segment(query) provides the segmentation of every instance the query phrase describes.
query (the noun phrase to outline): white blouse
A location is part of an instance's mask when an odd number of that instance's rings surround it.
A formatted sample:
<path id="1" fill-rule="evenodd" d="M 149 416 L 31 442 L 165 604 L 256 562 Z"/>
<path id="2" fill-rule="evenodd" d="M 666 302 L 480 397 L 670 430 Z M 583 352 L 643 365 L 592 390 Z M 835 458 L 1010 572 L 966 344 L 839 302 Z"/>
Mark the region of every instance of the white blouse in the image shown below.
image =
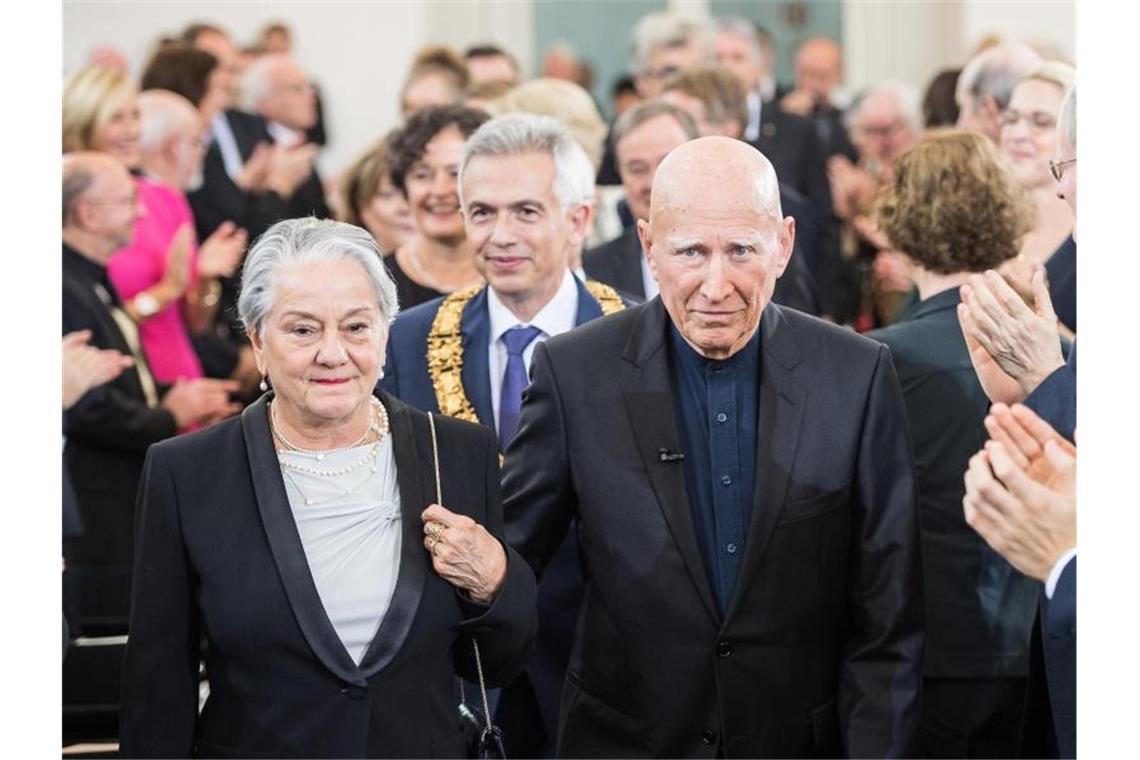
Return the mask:
<path id="1" fill-rule="evenodd" d="M 389 606 L 396 585 L 402 545 L 401 510 L 391 435 L 381 442 L 323 454 L 319 461 L 314 455 L 288 451 L 278 451 L 287 494 L 314 582 L 328 617 L 353 661 L 359 665 Z"/>

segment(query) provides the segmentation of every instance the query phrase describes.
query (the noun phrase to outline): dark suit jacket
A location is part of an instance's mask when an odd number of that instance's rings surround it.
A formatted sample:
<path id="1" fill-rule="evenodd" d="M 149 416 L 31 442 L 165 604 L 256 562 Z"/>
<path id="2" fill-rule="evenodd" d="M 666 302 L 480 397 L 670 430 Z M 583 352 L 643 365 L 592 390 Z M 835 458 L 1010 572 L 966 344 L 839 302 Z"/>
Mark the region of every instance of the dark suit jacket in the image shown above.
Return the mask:
<path id="1" fill-rule="evenodd" d="M 1045 262 L 1045 267 L 1048 278 L 1051 299 L 1055 312 L 1062 323 L 1075 333 L 1077 328 L 1077 246 L 1071 234 Z"/>
<path id="2" fill-rule="evenodd" d="M 313 757 L 460 757 L 465 751 L 456 714 L 454 674 L 477 678 L 471 639 L 478 639 L 486 678 L 494 685 L 516 674 L 526 661 L 534 638 L 535 579 L 524 561 L 509 548 L 507 575 L 499 595 L 488 608 L 468 604 L 433 569 L 422 543 L 421 511 L 435 499 L 431 436 L 427 416 L 381 393 L 389 414 L 401 501 L 403 534 L 398 580 L 390 606 L 359 667 L 352 661 L 327 617 L 312 578 L 291 511 L 268 424 L 267 395 L 233 419 L 151 449 L 140 495 L 139 541 L 130 635 L 124 666 L 120 756 L 131 757 Z M 437 420 L 445 506 L 481 522 L 497 538 L 502 532 L 495 437 L 476 426 L 442 417 Z M 210 696 L 198 716 L 199 637 L 204 637 Z"/>
<path id="3" fill-rule="evenodd" d="M 829 182 L 827 178 L 826 155 L 823 150 L 810 119 L 784 111 L 774 100 L 762 104 L 760 133 L 753 145 L 771 161 L 780 181 L 791 186 L 808 198 L 819 210 L 821 214 L 830 214 L 832 208 Z"/>
<path id="4" fill-rule="evenodd" d="M 541 755 L 544 744 L 553 742 L 557 726 L 558 705 L 582 593 L 582 576 L 575 533 L 572 529 L 556 554 L 538 586 L 539 633 L 536 649 L 525 675 L 504 689 L 499 705 L 499 721 L 507 740 L 509 756 Z M 435 300 L 402 312 L 393 325 L 388 344 L 388 358 L 381 387 L 420 410 L 439 412 L 426 361 L 427 335 L 443 298 Z M 484 427 L 495 430 L 488 363 L 489 317 L 485 289 L 467 304 L 461 322 L 464 352 L 463 386 Z M 577 279 L 578 299 L 577 326 L 602 316 L 601 307 Z M 522 716 L 538 716 L 538 722 Z"/>
<path id="5" fill-rule="evenodd" d="M 816 244 L 818 232 L 817 222 L 809 203 L 794 190 L 781 188 L 781 198 L 784 213 L 796 218 L 797 232 L 793 253 L 785 272 L 777 282 L 772 301 L 814 315 L 820 314 L 820 299 L 815 279 L 811 273 L 808 262 L 815 253 L 807 248 Z M 583 268 L 588 277 L 610 285 L 623 292 L 644 300 L 645 291 L 640 262 L 644 255 L 635 226 L 628 227 L 616 238 L 584 252 L 582 258 Z M 805 242 L 800 243 L 800 219 L 806 219 Z"/>
<path id="6" fill-rule="evenodd" d="M 125 628 L 129 608 L 135 499 L 147 446 L 176 434 L 175 419 L 164 407 L 148 408 L 137 368 L 130 368 L 108 383 L 91 390 L 63 415 L 65 479 L 70 479 L 84 532 L 64 542 L 70 571 L 65 578 L 68 598 L 75 601 L 79 624 Z M 132 354 L 108 308 L 94 290 L 98 282 L 113 299 L 117 298 L 103 268 L 64 245 L 62 269 L 62 333 L 85 329 L 91 330 L 90 346 Z"/>
<path id="7" fill-rule="evenodd" d="M 966 524 L 961 502 L 965 491 L 963 476 L 971 457 L 982 448 L 988 436 L 983 423 L 991 404 L 977 379 L 955 311 L 961 300 L 957 286 L 916 303 L 901 314 L 896 324 L 867 334 L 890 348 L 901 385 L 914 446 L 921 519 L 927 633 L 924 674 L 936 678 L 989 678 L 1024 677 L 1028 673 L 1030 632 L 1036 614 L 1040 583 L 1019 573 Z"/>
<path id="8" fill-rule="evenodd" d="M 1076 423 L 1077 343 L 1073 341 L 1066 364 L 1053 372 L 1028 396 L 1024 403 L 1070 441 L 1074 440 Z"/>
<path id="9" fill-rule="evenodd" d="M 840 328 L 771 304 L 762 315 L 756 481 L 753 513 L 734 599 L 723 617 L 715 603 L 695 536 L 682 465 L 661 455 L 681 450 L 668 360 L 666 315 L 660 298 L 537 346 L 517 436 L 508 448 L 504 468 L 504 506 L 509 540 L 540 574 L 563 539 L 571 520 L 577 520 L 586 588 L 561 704 L 559 756 L 716 757 L 803 756 L 906 756 L 915 733 L 922 650 L 922 601 L 913 464 L 899 385 L 886 349 Z"/>
<path id="10" fill-rule="evenodd" d="M 1077 616 L 1076 601 L 1077 579 L 1077 560 L 1075 556 L 1063 570 L 1051 600 L 1042 597 L 1042 650 L 1053 723 L 1059 757 L 1073 759 L 1076 755 L 1076 656 Z"/>

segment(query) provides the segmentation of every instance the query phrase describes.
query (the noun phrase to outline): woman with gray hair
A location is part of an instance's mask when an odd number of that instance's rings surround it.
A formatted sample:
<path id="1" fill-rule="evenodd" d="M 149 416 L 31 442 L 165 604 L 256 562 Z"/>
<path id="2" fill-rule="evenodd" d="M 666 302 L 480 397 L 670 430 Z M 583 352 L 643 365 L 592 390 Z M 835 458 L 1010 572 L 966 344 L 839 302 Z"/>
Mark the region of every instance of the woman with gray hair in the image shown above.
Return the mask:
<path id="1" fill-rule="evenodd" d="M 535 580 L 527 564 L 502 539 L 497 443 L 491 431 L 458 420 L 421 413 L 376 388 L 390 323 L 397 311 L 396 291 L 369 233 L 346 223 L 308 218 L 279 221 L 258 240 L 247 258 L 239 308 L 262 373 L 264 396 L 235 419 L 150 450 L 140 491 L 134 594 L 124 673 L 120 750 L 123 757 L 414 757 L 463 755 L 466 745 L 455 713 L 455 675 L 498 685 L 521 670 L 535 636 Z M 199 714 L 199 654 L 204 660 L 209 694 Z"/>

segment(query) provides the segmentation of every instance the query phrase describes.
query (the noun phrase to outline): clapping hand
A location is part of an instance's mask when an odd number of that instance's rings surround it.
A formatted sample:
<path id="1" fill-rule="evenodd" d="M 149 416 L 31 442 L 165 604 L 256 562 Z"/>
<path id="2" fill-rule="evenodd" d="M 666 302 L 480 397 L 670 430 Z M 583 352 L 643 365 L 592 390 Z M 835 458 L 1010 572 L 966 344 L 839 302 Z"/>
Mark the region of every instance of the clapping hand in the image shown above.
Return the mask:
<path id="1" fill-rule="evenodd" d="M 248 240 L 246 230 L 236 227 L 233 222 L 225 221 L 199 247 L 197 272 L 201 279 L 213 279 L 232 276 L 245 251 Z"/>
<path id="2" fill-rule="evenodd" d="M 64 409 L 68 409 L 90 390 L 115 378 L 123 371 L 134 364 L 133 358 L 112 349 L 100 349 L 87 344 L 91 337 L 91 330 L 82 330 L 66 334 L 62 340 L 62 404 Z"/>

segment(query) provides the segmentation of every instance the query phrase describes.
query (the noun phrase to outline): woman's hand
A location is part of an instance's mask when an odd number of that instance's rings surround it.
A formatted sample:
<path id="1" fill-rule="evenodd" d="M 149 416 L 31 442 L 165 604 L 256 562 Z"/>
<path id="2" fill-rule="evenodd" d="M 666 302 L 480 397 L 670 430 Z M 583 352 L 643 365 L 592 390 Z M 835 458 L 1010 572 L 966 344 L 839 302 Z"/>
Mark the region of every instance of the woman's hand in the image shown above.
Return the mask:
<path id="1" fill-rule="evenodd" d="M 200 279 L 207 280 L 231 276 L 244 255 L 248 238 L 246 231 L 237 227 L 232 221 L 225 221 L 199 246 L 197 271 Z"/>
<path id="2" fill-rule="evenodd" d="M 502 585 L 506 574 L 507 557 L 502 545 L 485 528 L 468 517 L 453 513 L 439 505 L 433 503 L 421 515 L 424 525 L 424 545 L 431 555 L 433 567 L 442 578 L 458 588 L 466 591 L 474 601 L 487 604 L 493 601 Z"/>

